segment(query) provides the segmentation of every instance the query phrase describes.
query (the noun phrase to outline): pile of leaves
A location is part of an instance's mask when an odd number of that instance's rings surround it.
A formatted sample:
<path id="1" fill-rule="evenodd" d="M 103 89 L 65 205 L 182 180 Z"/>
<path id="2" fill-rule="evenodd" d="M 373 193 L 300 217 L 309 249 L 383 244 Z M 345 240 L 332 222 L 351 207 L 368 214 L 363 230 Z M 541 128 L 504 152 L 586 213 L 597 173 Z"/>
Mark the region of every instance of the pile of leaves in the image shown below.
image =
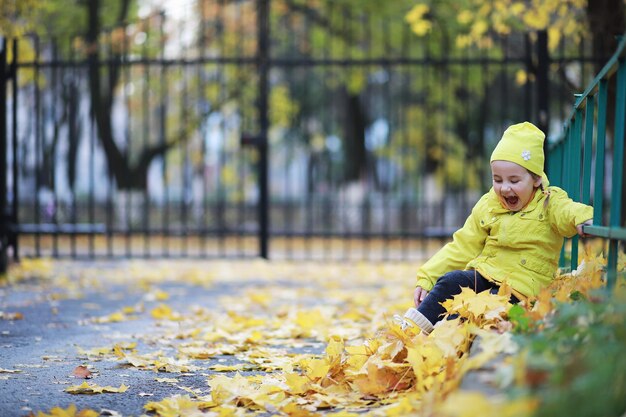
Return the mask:
<path id="1" fill-rule="evenodd" d="M 411 329 L 403 330 L 389 317 L 409 307 L 414 265 L 358 264 L 350 265 L 288 264 L 256 262 L 246 265 L 225 263 L 186 267 L 164 264 L 155 269 L 133 263 L 124 276 L 111 275 L 107 281 L 133 282 L 146 293 L 146 304 L 131 306 L 110 315 L 92 318 L 93 323 L 115 323 L 148 314 L 161 331 L 135 335 L 136 340 L 93 349 L 80 349 L 77 356 L 86 362 L 111 361 L 139 369 L 173 375 L 156 380 L 179 387 L 182 394 L 145 403 L 145 413 L 154 416 L 224 416 L 273 415 L 311 417 L 325 415 L 340 417 L 424 415 L 451 416 L 593 415 L 618 416 L 626 410 L 623 394 L 626 390 L 626 358 L 621 352 L 626 344 L 626 287 L 622 279 L 611 290 L 604 288 L 602 257 L 587 255 L 577 272 L 560 276 L 532 302 L 510 305 L 510 289 L 503 285 L 499 294 L 475 293 L 468 289 L 444 304 L 449 314 L 428 337 Z M 261 285 L 236 296 L 222 296 L 213 308 L 193 306 L 187 311 L 178 311 L 167 303 L 169 295 L 158 286 L 172 277 L 209 288 L 219 282 L 256 279 Z M 487 367 L 495 361 L 499 362 L 492 382 L 502 394 L 489 397 L 475 390 L 460 389 L 467 373 Z M 70 394 L 112 392 L 124 395 L 127 387 L 103 387 L 86 383 L 65 389 Z M 176 376 L 189 373 L 206 375 L 206 387 L 184 387 Z M 37 417 L 93 415 L 73 408 L 39 412 Z M 80 294 L 80 286 L 93 284 L 85 273 L 82 285 L 69 284 L 68 293 Z M 25 262 L 13 280 L 38 268 Z M 138 351 L 137 340 L 144 346 L 157 347 L 150 351 Z M 54 271 L 54 265 L 39 266 L 40 271 Z M 223 364 L 224 357 L 236 358 L 236 363 Z M 97 272 L 100 283 L 104 272 Z"/>

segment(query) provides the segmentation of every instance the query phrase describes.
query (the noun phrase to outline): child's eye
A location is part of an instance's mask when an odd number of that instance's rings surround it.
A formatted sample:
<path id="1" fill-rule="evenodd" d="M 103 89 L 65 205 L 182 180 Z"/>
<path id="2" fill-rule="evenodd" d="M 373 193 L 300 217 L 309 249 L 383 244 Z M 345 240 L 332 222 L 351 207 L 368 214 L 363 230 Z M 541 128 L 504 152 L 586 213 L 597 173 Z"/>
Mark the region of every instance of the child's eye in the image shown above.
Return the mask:
<path id="1" fill-rule="evenodd" d="M 515 180 L 511 181 L 511 183 L 515 184 L 519 182 L 519 180 Z"/>
<path id="2" fill-rule="evenodd" d="M 493 182 L 497 183 L 501 183 L 503 181 L 499 179 L 495 179 L 494 177 Z"/>

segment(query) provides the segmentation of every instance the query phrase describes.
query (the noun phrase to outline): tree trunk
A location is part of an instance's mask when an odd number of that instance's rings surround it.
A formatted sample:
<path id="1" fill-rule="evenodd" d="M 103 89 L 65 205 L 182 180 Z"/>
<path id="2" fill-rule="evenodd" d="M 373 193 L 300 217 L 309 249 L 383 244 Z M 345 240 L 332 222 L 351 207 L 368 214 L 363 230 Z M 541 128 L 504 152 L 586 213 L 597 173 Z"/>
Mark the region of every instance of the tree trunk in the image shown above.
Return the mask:
<path id="1" fill-rule="evenodd" d="M 111 114 L 112 98 L 110 94 L 111 88 L 107 92 L 103 91 L 99 63 L 99 49 L 98 39 L 100 31 L 100 21 L 99 16 L 100 0 L 92 0 L 87 2 L 89 26 L 86 38 L 88 45 L 88 53 L 89 83 L 91 102 L 91 114 L 96 123 L 98 135 L 103 147 L 108 164 L 109 172 L 114 175 L 119 187 L 124 188 L 122 185 L 126 183 L 130 176 L 126 159 L 115 143 L 111 123 Z"/>
<path id="2" fill-rule="evenodd" d="M 103 81 L 99 64 L 99 51 L 98 38 L 100 31 L 100 0 L 91 0 L 87 3 L 89 27 L 86 38 L 89 46 L 88 54 L 89 82 L 90 95 L 92 105 L 91 112 L 96 124 L 99 139 L 105 154 L 110 175 L 114 176 L 118 188 L 126 190 L 147 190 L 147 174 L 150 164 L 155 157 L 167 151 L 172 145 L 160 145 L 144 149 L 135 166 L 131 166 L 129 158 L 121 152 L 114 138 L 112 126 L 112 110 L 114 90 L 119 80 L 121 65 L 121 58 L 119 54 L 114 54 L 109 57 L 115 63 L 109 67 L 108 85 Z M 130 0 L 123 0 L 118 17 L 118 24 L 124 24 L 128 13 Z"/>

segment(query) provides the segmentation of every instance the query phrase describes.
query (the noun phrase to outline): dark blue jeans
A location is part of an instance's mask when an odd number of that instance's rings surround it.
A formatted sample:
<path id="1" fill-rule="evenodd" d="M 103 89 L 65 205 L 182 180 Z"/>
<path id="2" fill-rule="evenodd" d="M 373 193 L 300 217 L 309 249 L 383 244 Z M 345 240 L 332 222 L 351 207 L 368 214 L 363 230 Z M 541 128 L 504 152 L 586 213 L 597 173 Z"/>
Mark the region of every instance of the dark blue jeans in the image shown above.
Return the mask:
<path id="1" fill-rule="evenodd" d="M 435 285 L 428 295 L 420 305 L 418 309 L 430 322 L 434 324 L 442 319 L 446 310 L 440 303 L 451 298 L 460 293 L 463 287 L 467 287 L 471 288 L 477 293 L 487 290 L 496 295 L 500 286 L 484 278 L 481 274 L 474 270 L 467 270 L 463 271 L 457 270 L 447 273 L 439 278 Z M 511 296 L 511 302 L 515 303 L 520 302 L 515 296 Z"/>

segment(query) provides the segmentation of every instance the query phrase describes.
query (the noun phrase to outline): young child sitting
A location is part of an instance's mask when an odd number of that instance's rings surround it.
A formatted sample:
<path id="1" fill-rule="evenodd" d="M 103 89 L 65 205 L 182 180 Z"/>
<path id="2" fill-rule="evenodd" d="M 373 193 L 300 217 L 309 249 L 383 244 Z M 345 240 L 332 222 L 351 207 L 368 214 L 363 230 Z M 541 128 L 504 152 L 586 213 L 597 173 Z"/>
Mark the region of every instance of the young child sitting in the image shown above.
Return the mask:
<path id="1" fill-rule="evenodd" d="M 478 293 L 487 290 L 496 293 L 500 285 L 506 282 L 512 289 L 512 303 L 534 296 L 554 278 L 564 237 L 572 237 L 577 233 L 583 237 L 582 225 L 591 224 L 594 208 L 571 200 L 563 189 L 551 186 L 543 171 L 544 163 L 543 143 L 545 138 L 544 133 L 531 123 L 525 122 L 511 126 L 505 131 L 490 158 L 493 186 L 477 203 L 462 228 L 454 233 L 453 240 L 442 248 L 418 270 L 414 300 L 415 308 L 409 308 L 404 317 L 402 326 L 416 325 L 426 334 L 431 332 L 435 323 L 441 320 L 445 310 L 440 303 L 461 292 L 461 287 L 470 287 Z"/>

